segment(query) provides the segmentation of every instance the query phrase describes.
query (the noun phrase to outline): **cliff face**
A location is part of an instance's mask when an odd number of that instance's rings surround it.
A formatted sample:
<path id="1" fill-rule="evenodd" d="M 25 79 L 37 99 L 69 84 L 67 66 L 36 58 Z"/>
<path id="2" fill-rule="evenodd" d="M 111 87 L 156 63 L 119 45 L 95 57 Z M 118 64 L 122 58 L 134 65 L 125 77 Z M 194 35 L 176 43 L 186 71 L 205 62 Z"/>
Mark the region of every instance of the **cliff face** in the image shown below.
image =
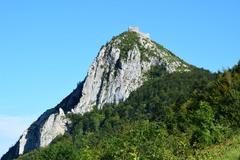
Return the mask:
<path id="1" fill-rule="evenodd" d="M 189 65 L 184 62 L 163 47 L 142 34 L 134 31 L 129 31 L 123 33 L 118 36 L 113 38 L 111 41 L 101 48 L 98 55 L 90 67 L 87 75 L 84 81 L 79 84 L 76 89 L 59 104 L 54 108 L 48 110 L 39 117 L 23 134 L 18 141 L 1 159 L 11 159 L 39 147 L 47 146 L 56 136 L 64 134 L 68 129 L 68 123 L 72 123 L 65 117 L 67 113 L 83 114 L 91 110 L 95 106 L 100 108 L 107 103 L 118 103 L 127 99 L 130 93 L 135 90 L 143 84 L 143 82 L 147 80 L 146 73 L 150 70 L 152 66 L 162 65 L 168 72 L 183 71 L 189 71 L 190 69 Z"/>

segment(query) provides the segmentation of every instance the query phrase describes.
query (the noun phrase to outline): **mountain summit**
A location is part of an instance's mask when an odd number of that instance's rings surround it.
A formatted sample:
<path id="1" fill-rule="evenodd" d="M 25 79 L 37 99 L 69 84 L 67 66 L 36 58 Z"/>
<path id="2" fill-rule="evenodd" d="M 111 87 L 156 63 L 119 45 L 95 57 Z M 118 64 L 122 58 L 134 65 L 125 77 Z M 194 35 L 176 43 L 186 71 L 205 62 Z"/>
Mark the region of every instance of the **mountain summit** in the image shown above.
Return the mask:
<path id="1" fill-rule="evenodd" d="M 68 125 L 72 122 L 65 116 L 70 113 L 83 114 L 92 110 L 94 106 L 100 108 L 107 103 L 118 103 L 126 100 L 133 91 L 140 87 L 147 78 L 146 74 L 153 66 L 162 66 L 168 73 L 177 72 L 185 72 L 191 70 L 191 66 L 186 63 L 165 48 L 150 39 L 150 35 L 140 32 L 137 27 L 129 27 L 128 31 L 124 32 L 117 36 L 112 38 L 112 40 L 102 47 L 94 61 L 90 67 L 86 78 L 78 84 L 77 88 L 60 103 L 55 107 L 44 112 L 22 135 L 18 141 L 2 158 L 2 160 L 8 159 L 12 159 L 39 147 L 44 147 L 50 144 L 58 135 L 62 135 L 68 131 Z"/>

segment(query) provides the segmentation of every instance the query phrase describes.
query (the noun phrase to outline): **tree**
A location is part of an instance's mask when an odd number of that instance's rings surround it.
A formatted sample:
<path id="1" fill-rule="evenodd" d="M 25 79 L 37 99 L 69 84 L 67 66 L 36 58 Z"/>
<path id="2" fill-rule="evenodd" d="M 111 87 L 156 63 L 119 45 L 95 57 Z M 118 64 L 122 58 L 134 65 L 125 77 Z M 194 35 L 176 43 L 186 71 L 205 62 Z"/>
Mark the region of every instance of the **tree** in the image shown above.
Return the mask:
<path id="1" fill-rule="evenodd" d="M 194 115 L 193 116 L 193 120 L 196 127 L 195 131 L 193 132 L 192 139 L 192 144 L 195 145 L 196 145 L 197 142 L 200 147 L 201 147 L 212 144 L 213 142 L 213 138 L 211 134 L 212 131 L 214 127 L 213 120 L 214 120 L 214 116 L 213 111 L 211 107 L 207 102 L 201 101 L 200 100 L 199 108 L 200 109 L 196 110 Z"/>

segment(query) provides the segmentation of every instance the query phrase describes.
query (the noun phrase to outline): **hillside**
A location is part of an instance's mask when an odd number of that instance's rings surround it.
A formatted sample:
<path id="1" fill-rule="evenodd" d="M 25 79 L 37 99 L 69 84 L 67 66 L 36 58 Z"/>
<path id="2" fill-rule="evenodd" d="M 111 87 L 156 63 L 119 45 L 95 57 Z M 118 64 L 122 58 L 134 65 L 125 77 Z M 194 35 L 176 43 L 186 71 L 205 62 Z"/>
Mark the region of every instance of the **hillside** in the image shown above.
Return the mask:
<path id="1" fill-rule="evenodd" d="M 166 74 L 161 68 L 152 68 L 148 75 L 151 78 L 141 87 L 131 94 L 127 101 L 116 105 L 105 105 L 102 110 L 96 108 L 92 111 L 83 115 L 69 115 L 73 122 L 69 133 L 57 138 L 50 146 L 45 148 L 36 150 L 19 158 L 20 160 L 31 159 L 133 159 L 229 159 L 239 158 L 239 130 L 240 68 L 240 63 L 232 69 L 216 75 L 200 69 L 196 69 L 190 72 Z"/>

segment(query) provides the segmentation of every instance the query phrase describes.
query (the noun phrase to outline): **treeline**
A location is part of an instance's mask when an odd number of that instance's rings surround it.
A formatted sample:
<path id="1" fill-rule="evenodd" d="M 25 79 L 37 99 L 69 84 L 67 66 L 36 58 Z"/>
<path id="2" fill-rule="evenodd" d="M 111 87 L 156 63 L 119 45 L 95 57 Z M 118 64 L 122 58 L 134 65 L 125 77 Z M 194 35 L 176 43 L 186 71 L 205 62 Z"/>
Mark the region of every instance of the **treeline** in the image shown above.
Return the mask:
<path id="1" fill-rule="evenodd" d="M 107 104 L 101 109 L 94 108 L 94 110 L 83 115 L 68 115 L 72 120 L 72 124 L 68 133 L 55 139 L 50 146 L 35 150 L 19 158 L 23 160 L 33 159 L 38 160 L 52 159 L 51 160 L 100 159 L 104 160 L 125 159 L 201 159 L 198 151 L 207 147 L 221 142 L 238 132 L 240 125 L 240 62 L 231 69 L 227 70 L 222 73 L 213 74 L 205 70 L 196 68 L 189 72 L 182 72 L 169 74 L 161 67 L 155 67 L 146 75 L 150 79 L 144 85 L 131 94 L 127 101 L 117 105 Z"/>

